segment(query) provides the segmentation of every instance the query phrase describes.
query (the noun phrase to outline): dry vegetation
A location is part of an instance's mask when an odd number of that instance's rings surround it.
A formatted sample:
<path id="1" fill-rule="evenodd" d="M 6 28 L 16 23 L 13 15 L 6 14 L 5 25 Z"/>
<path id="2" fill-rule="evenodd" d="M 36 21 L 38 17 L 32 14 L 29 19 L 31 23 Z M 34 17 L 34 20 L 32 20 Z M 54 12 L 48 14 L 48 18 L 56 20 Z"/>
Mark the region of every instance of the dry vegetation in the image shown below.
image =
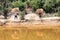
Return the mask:
<path id="1" fill-rule="evenodd" d="M 32 22 L 28 23 L 30 22 L 26 22 L 22 23 L 8 23 L 0 27 L 0 40 L 60 40 L 60 22 L 48 22 L 50 23 L 46 22 L 41 22 L 43 23 L 39 22 L 38 23 L 36 22 L 37 23 Z"/>

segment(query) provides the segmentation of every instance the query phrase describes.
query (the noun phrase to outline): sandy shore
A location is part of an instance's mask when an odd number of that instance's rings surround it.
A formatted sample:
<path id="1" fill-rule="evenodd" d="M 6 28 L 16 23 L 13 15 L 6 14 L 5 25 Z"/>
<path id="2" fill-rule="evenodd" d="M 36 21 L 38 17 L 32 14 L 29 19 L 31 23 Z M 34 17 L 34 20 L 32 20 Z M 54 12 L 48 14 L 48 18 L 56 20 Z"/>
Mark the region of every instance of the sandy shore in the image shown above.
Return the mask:
<path id="1" fill-rule="evenodd" d="M 20 23 L 16 22 L 18 23 L 12 22 L 7 23 L 2 26 L 0 26 L 0 27 L 5 28 L 17 28 L 21 27 L 22 28 L 35 29 L 60 29 L 60 21 L 56 21 L 52 22 L 53 21 L 49 22 L 51 21 L 47 22 L 45 22 L 37 21 L 39 22 L 35 21 L 36 22 L 33 21 L 29 22 L 24 22 Z"/>

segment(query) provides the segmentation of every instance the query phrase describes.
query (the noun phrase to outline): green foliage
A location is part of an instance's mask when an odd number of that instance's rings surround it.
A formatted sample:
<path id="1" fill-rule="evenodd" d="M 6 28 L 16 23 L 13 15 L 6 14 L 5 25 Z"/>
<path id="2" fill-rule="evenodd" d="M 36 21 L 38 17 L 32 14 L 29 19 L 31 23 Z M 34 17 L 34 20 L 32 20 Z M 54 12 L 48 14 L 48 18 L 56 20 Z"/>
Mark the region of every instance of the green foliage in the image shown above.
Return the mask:
<path id="1" fill-rule="evenodd" d="M 12 5 L 14 7 L 19 7 L 21 9 L 19 10 L 24 10 L 24 3 L 20 1 L 15 1 L 17 2 L 13 2 Z"/>
<path id="2" fill-rule="evenodd" d="M 31 1 L 31 5 L 34 10 L 35 10 L 39 7 L 37 1 L 35 2 L 36 1 Z"/>
<path id="3" fill-rule="evenodd" d="M 1 11 L 3 7 L 1 6 L 3 5 L 0 5 L 0 9 Z"/>
<path id="4" fill-rule="evenodd" d="M 48 1 L 46 0 L 44 6 L 43 4 L 43 8 L 47 11 L 45 12 L 50 12 L 51 9 L 52 11 L 52 1 Z"/>
<path id="5" fill-rule="evenodd" d="M 19 10 L 24 10 L 26 5 L 26 2 L 29 1 L 30 5 L 33 9 L 34 10 L 36 10 L 38 8 L 43 8 L 46 12 L 53 12 L 54 11 L 54 8 L 60 7 L 60 0 L 6 0 L 8 5 L 8 9 L 10 7 L 19 7 L 21 9 Z M 0 11 L 2 9 L 3 5 L 1 6 L 0 4 Z M 52 10 L 53 10 L 53 11 L 52 11 Z"/>

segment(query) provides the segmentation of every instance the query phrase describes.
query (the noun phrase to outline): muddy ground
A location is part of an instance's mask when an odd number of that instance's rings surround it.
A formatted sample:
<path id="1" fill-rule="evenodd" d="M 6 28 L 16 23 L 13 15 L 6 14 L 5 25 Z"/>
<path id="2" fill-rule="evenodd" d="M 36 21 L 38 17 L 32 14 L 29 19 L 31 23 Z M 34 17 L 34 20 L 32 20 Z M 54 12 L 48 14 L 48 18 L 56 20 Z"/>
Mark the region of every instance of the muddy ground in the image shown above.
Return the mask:
<path id="1" fill-rule="evenodd" d="M 0 26 L 0 40 L 60 40 L 60 21 L 50 21 L 46 20 L 48 21 L 36 21 L 22 22 L 8 22 L 5 24 Z"/>

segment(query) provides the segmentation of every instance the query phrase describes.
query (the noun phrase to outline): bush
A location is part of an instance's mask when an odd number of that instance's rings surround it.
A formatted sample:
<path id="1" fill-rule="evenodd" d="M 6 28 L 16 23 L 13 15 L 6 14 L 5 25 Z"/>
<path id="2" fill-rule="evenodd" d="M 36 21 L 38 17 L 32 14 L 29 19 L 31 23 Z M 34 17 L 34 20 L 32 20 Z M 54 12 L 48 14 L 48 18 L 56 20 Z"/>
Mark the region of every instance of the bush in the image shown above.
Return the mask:
<path id="1" fill-rule="evenodd" d="M 4 9 L 3 8 L 1 4 L 0 6 L 0 10 Z"/>
<path id="2" fill-rule="evenodd" d="M 38 8 L 43 8 L 44 2 L 44 0 L 33 0 L 30 2 L 33 9 L 36 10 Z"/>
<path id="3" fill-rule="evenodd" d="M 21 11 L 24 10 L 25 6 L 24 8 L 24 3 L 20 1 L 15 1 L 17 2 L 13 2 L 12 5 L 14 7 L 19 7 Z"/>
<path id="4" fill-rule="evenodd" d="M 54 11 L 54 8 L 60 7 L 60 0 L 29 0 L 30 6 L 34 9 L 32 10 L 36 10 L 38 8 L 43 8 L 46 12 L 53 12 Z M 28 0 L 6 0 L 8 5 L 8 7 L 19 7 L 21 11 L 22 10 L 23 11 L 25 9 L 26 3 Z M 2 7 L 0 4 L 0 9 L 1 11 Z M 11 6 L 11 4 L 12 4 L 12 5 Z M 53 11 L 52 11 L 52 10 L 53 10 Z"/>

